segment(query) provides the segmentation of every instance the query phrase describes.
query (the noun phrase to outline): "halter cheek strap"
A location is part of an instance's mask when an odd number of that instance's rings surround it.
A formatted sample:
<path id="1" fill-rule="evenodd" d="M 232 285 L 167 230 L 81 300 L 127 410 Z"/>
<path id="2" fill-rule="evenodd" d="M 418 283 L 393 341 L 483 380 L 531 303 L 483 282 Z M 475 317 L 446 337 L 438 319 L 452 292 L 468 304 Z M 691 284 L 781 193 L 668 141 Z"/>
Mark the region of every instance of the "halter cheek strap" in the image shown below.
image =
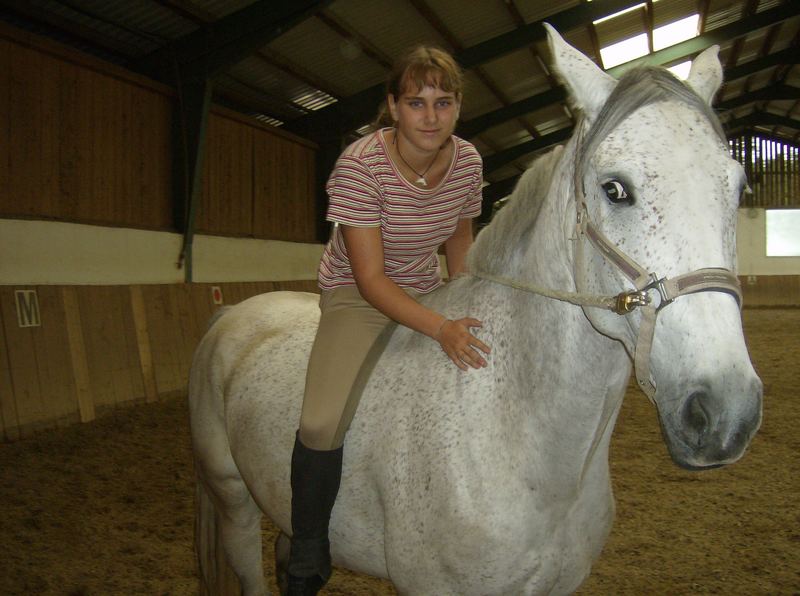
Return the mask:
<path id="1" fill-rule="evenodd" d="M 634 284 L 635 290 L 621 293 L 616 296 L 614 307 L 610 309 L 621 315 L 629 314 L 639 307 L 643 311 L 634 351 L 634 367 L 638 385 L 652 402 L 656 389 L 650 373 L 650 357 L 657 316 L 667 306 L 680 296 L 707 291 L 725 292 L 733 296 L 740 309 L 743 303 L 739 280 L 732 271 L 722 268 L 703 268 L 671 278 L 660 277 L 653 273 L 649 273 L 635 261 L 621 251 L 590 223 L 585 203 L 581 200 L 577 220 L 578 242 L 576 260 L 576 270 L 583 271 L 583 254 L 581 238 L 585 237 L 604 258 L 622 272 Z M 653 305 L 652 293 L 658 294 L 658 304 Z"/>

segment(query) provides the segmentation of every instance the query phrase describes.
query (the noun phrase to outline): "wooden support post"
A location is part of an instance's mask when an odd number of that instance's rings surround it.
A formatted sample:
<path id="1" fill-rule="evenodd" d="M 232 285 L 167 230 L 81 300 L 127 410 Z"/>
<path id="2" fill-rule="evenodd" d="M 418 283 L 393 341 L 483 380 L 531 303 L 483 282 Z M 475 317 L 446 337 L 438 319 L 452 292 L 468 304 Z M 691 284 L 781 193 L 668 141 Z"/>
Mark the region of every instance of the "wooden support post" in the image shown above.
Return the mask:
<path id="1" fill-rule="evenodd" d="M 95 419 L 94 399 L 92 394 L 81 320 L 77 293 L 74 287 L 63 287 L 62 294 L 66 319 L 66 324 L 72 369 L 74 377 L 80 418 L 81 422 L 88 422 Z"/>
<path id="2" fill-rule="evenodd" d="M 140 285 L 131 285 L 130 289 L 131 303 L 142 377 L 146 400 L 148 402 L 154 402 L 158 400 L 158 394 L 153 365 L 149 333 L 142 289 Z"/>

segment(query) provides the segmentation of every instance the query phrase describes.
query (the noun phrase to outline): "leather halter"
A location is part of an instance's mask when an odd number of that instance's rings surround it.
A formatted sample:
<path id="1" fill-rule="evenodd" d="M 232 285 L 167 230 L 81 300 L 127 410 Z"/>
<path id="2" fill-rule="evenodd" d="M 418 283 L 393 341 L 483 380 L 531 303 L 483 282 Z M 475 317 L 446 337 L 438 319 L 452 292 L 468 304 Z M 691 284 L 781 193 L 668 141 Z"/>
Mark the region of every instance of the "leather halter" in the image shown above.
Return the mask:
<path id="1" fill-rule="evenodd" d="M 636 289 L 622 292 L 615 296 L 592 295 L 575 292 L 553 290 L 482 272 L 472 272 L 473 276 L 528 292 L 586 307 L 604 308 L 620 315 L 627 315 L 638 309 L 642 309 L 642 317 L 634 350 L 634 368 L 638 385 L 653 404 L 656 388 L 650 374 L 650 356 L 657 315 L 677 298 L 689 294 L 711 291 L 725 292 L 733 296 L 741 310 L 742 298 L 739 280 L 733 272 L 724 268 L 703 268 L 670 278 L 662 277 L 647 271 L 613 244 L 591 223 L 585 203 L 585 191 L 576 174 L 575 186 L 577 211 L 576 226 L 577 245 L 576 271 L 583 271 L 583 239 L 587 238 L 605 260 L 621 271 L 631 282 Z M 653 294 L 659 296 L 658 304 L 653 303 Z"/>

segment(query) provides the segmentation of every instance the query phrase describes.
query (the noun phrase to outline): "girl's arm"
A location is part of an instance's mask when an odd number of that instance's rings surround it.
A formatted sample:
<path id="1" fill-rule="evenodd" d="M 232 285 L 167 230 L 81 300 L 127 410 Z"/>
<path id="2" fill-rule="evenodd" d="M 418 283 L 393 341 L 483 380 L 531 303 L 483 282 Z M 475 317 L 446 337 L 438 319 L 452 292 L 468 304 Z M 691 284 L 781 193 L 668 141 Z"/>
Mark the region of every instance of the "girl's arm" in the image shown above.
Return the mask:
<path id="1" fill-rule="evenodd" d="M 344 240 L 356 284 L 363 298 L 375 308 L 393 320 L 438 341 L 445 352 L 458 367 L 465 371 L 469 365 L 476 369 L 487 365 L 477 349 L 489 354 L 489 348 L 470 333 L 469 327 L 481 327 L 481 322 L 475 319 L 467 318 L 451 321 L 440 314 L 427 308 L 409 296 L 385 274 L 383 246 L 380 227 L 358 227 L 341 225 Z"/>
<path id="2" fill-rule="evenodd" d="M 448 274 L 451 279 L 464 271 L 465 265 L 466 255 L 473 242 L 473 219 L 460 219 L 453 234 L 445 243 L 445 252 Z"/>

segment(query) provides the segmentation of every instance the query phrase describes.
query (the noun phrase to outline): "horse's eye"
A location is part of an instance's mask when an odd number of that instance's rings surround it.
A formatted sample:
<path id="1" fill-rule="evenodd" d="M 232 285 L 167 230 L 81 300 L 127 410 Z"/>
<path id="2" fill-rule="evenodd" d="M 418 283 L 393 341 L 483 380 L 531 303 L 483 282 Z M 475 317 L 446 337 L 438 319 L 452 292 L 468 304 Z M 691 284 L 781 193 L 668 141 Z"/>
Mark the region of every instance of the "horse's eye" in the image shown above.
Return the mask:
<path id="1" fill-rule="evenodd" d="M 623 203 L 632 204 L 633 202 L 633 197 L 629 196 L 621 182 L 616 180 L 612 180 L 601 184 L 610 202 L 617 204 Z"/>

